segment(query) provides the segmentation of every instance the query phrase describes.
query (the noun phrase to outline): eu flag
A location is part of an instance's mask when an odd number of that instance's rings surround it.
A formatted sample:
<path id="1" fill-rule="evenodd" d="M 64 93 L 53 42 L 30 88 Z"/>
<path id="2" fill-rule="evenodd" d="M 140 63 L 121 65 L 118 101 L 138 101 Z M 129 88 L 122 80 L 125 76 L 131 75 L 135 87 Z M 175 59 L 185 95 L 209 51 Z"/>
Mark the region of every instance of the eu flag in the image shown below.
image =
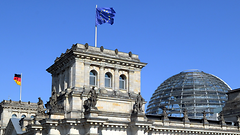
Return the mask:
<path id="1" fill-rule="evenodd" d="M 95 25 L 100 25 L 104 23 L 108 23 L 112 25 L 114 22 L 115 13 L 116 13 L 113 8 L 103 7 L 105 8 L 96 8 L 96 20 Z"/>

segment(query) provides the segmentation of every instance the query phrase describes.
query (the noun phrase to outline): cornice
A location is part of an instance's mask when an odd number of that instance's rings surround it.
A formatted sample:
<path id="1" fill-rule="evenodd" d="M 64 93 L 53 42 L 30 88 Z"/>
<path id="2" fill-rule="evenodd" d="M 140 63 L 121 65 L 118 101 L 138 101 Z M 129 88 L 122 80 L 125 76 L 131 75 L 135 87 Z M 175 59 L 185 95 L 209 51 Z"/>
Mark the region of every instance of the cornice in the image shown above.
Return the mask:
<path id="1" fill-rule="evenodd" d="M 147 63 L 140 62 L 139 58 L 138 60 L 138 55 L 133 54 L 130 52 L 128 53 L 118 52 L 117 48 L 115 51 L 111 50 L 103 49 L 105 48 L 101 47 L 100 48 L 88 46 L 88 44 L 83 45 L 81 44 L 74 44 L 71 49 L 67 49 L 66 52 L 61 54 L 61 56 L 56 58 L 53 65 L 48 68 L 47 71 L 52 74 L 56 72 L 56 71 L 60 72 L 62 70 L 60 69 L 65 69 L 66 65 L 69 65 L 69 62 L 74 60 L 72 59 L 80 59 L 86 61 L 88 61 L 90 64 L 96 62 L 95 64 L 101 63 L 105 63 L 109 65 L 114 65 L 118 66 L 125 67 L 125 69 L 129 69 L 134 68 L 142 69 L 143 67 L 147 65 Z"/>
<path id="2" fill-rule="evenodd" d="M 98 55 L 94 54 L 93 56 L 93 54 L 89 54 L 80 52 L 73 52 L 75 57 L 80 59 L 92 61 L 90 62 L 96 62 L 100 63 L 100 61 L 103 65 L 103 63 L 106 64 L 122 66 L 137 68 L 143 69 L 142 68 L 147 65 L 147 63 L 139 62 L 140 61 L 135 61 L 124 59 L 114 58 Z"/>

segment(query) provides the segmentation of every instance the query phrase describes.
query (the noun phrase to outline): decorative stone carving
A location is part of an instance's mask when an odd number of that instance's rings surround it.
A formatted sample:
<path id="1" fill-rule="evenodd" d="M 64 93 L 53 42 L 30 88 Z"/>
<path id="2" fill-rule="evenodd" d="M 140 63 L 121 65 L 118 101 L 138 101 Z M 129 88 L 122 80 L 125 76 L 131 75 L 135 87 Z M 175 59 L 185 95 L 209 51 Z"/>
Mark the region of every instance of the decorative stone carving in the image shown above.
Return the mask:
<path id="1" fill-rule="evenodd" d="M 168 117 L 167 110 L 166 112 L 167 108 L 165 107 L 164 106 L 162 115 L 164 116 L 163 119 L 165 121 L 169 120 Z"/>
<path id="2" fill-rule="evenodd" d="M 139 93 L 136 98 L 135 103 L 133 107 L 133 113 L 138 114 L 138 113 L 142 113 L 143 112 L 142 107 L 144 100 L 141 95 L 140 92 Z"/>
<path id="3" fill-rule="evenodd" d="M 42 114 L 42 115 L 45 114 L 45 109 L 44 108 L 42 99 L 39 97 L 38 100 L 39 100 L 37 104 L 38 105 L 37 110 L 37 115 Z"/>
<path id="4" fill-rule="evenodd" d="M 118 49 L 115 49 L 115 54 L 118 55 Z"/>
<path id="5" fill-rule="evenodd" d="M 104 48 L 102 45 L 100 48 L 101 53 L 102 51 L 103 53 Z"/>
<path id="6" fill-rule="evenodd" d="M 184 116 L 183 119 L 184 123 L 189 123 L 190 122 L 187 114 L 187 110 L 185 108 L 183 112 Z"/>
<path id="7" fill-rule="evenodd" d="M 95 88 L 96 87 L 91 87 L 93 88 L 89 91 L 88 95 L 88 99 L 84 101 L 84 106 L 85 112 L 87 112 L 91 110 L 91 108 L 96 109 L 98 108 L 95 107 L 97 103 L 97 94 Z"/>
<path id="8" fill-rule="evenodd" d="M 50 111 L 50 113 L 61 113 L 65 110 L 64 109 L 63 105 L 59 104 L 58 105 L 57 98 L 57 94 L 55 89 L 53 89 L 52 94 L 52 96 L 50 98 L 50 103 L 49 103 L 51 108 Z"/>
<path id="9" fill-rule="evenodd" d="M 240 116 L 238 114 L 236 117 L 237 121 L 236 122 L 236 126 L 238 126 L 238 131 L 240 128 Z"/>
<path id="10" fill-rule="evenodd" d="M 129 57 L 132 57 L 132 52 L 130 50 L 129 55 Z"/>
<path id="11" fill-rule="evenodd" d="M 222 126 L 226 125 L 223 114 L 224 113 L 220 112 L 219 121 L 220 119 L 221 126 Z"/>
<path id="12" fill-rule="evenodd" d="M 204 110 L 203 112 L 203 125 L 205 125 L 209 123 L 207 120 L 206 116 L 206 112 Z"/>
<path id="13" fill-rule="evenodd" d="M 85 44 L 85 49 L 87 50 L 89 47 L 88 43 Z"/>

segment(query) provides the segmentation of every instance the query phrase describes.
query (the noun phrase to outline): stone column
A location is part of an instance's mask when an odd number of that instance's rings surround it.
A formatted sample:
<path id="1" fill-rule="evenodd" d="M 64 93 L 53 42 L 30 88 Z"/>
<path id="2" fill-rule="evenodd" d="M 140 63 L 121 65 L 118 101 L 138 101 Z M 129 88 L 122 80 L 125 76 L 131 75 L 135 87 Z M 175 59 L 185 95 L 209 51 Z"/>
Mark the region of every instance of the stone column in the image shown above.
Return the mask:
<path id="1" fill-rule="evenodd" d="M 67 87 L 68 81 L 68 73 L 66 69 L 63 73 L 63 85 L 64 83 L 63 88 L 63 90 L 64 92 L 66 88 L 67 90 L 68 85 Z"/>
<path id="2" fill-rule="evenodd" d="M 90 70 L 89 72 L 90 63 L 86 63 L 85 61 L 84 66 L 84 79 L 83 77 L 84 81 L 84 85 L 86 86 L 89 86 L 89 74 Z"/>
<path id="3" fill-rule="evenodd" d="M 61 92 L 62 90 L 62 73 L 60 73 L 58 77 L 58 81 L 59 79 L 58 83 L 59 87 L 57 93 Z"/>
<path id="4" fill-rule="evenodd" d="M 130 70 L 129 72 L 128 79 L 128 92 L 133 92 L 134 90 L 134 85 L 135 87 L 134 82 L 134 71 Z"/>
<path id="5" fill-rule="evenodd" d="M 114 90 L 119 90 L 119 69 L 117 68 L 115 68 L 114 73 Z"/>
<path id="6" fill-rule="evenodd" d="M 69 67 L 68 72 L 68 88 L 72 88 L 72 67 Z"/>
<path id="7" fill-rule="evenodd" d="M 103 66 L 100 66 L 99 75 L 99 88 L 101 88 L 101 89 L 105 87 L 105 81 L 104 68 Z"/>

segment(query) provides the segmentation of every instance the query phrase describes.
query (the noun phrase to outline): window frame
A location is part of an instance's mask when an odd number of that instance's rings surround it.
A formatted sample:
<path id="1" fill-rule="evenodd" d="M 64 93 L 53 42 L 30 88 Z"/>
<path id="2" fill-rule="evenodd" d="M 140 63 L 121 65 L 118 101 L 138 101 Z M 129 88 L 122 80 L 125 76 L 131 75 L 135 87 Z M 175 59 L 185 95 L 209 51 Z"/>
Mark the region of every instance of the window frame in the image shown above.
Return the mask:
<path id="1" fill-rule="evenodd" d="M 89 84 L 90 86 L 97 86 L 97 75 L 98 75 L 97 72 L 95 70 L 92 70 L 89 72 Z M 93 79 L 94 80 L 94 84 L 91 84 L 91 80 Z M 91 73 L 93 73 L 91 74 Z M 93 78 L 91 79 L 91 78 Z M 93 74 L 93 75 L 92 75 Z"/>
<path id="2" fill-rule="evenodd" d="M 119 89 L 120 89 L 126 90 L 127 86 L 126 88 L 126 80 L 127 80 L 125 75 L 123 74 L 122 73 L 119 77 Z M 120 85 L 123 84 L 123 87 Z M 122 78 L 122 79 L 121 80 L 121 78 Z"/>
<path id="3" fill-rule="evenodd" d="M 104 78 L 104 82 L 105 80 L 104 84 L 105 88 L 112 88 L 112 74 L 110 72 L 106 72 Z M 106 79 L 109 83 L 109 86 L 106 86 Z M 106 76 L 106 75 L 110 77 L 108 79 Z"/>

